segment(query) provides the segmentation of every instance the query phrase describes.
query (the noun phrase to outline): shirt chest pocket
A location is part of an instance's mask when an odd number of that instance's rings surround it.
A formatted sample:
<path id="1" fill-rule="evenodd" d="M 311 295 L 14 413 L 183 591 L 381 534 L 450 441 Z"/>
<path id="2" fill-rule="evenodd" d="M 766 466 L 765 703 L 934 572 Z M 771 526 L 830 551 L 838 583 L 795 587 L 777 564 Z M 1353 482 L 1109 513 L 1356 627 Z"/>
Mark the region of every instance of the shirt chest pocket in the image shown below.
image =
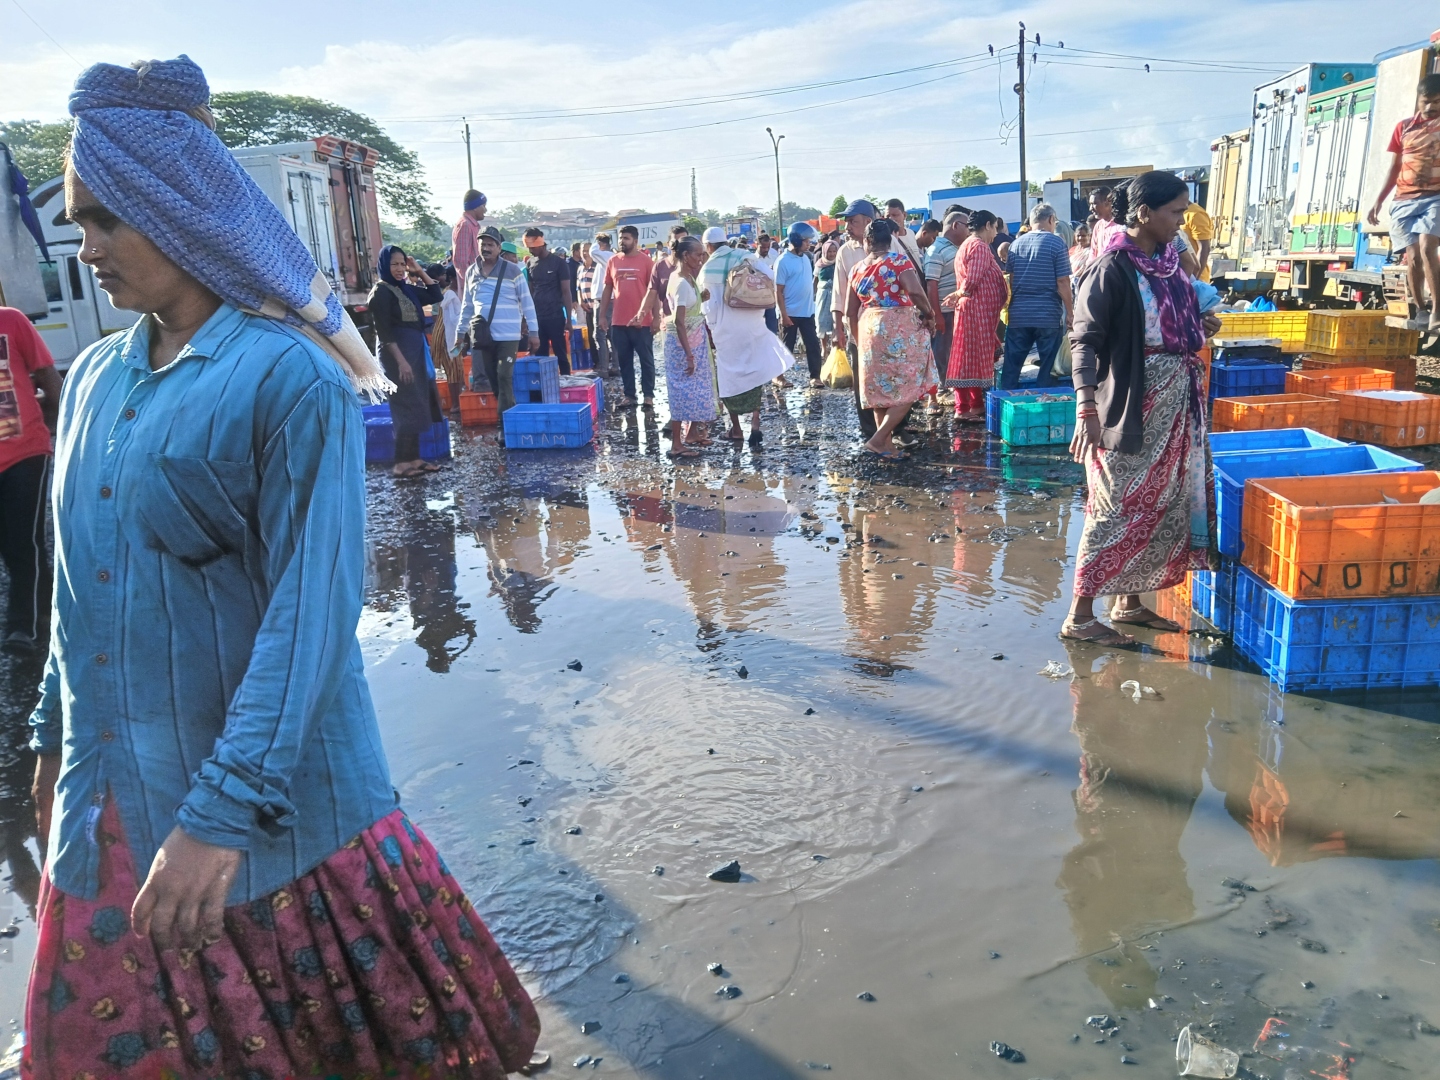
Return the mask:
<path id="1" fill-rule="evenodd" d="M 201 567 L 231 553 L 243 551 L 254 518 L 258 481 L 253 463 L 156 454 L 149 454 L 148 465 L 134 493 L 134 512 L 125 519 L 132 543 L 172 555 L 188 566 Z"/>

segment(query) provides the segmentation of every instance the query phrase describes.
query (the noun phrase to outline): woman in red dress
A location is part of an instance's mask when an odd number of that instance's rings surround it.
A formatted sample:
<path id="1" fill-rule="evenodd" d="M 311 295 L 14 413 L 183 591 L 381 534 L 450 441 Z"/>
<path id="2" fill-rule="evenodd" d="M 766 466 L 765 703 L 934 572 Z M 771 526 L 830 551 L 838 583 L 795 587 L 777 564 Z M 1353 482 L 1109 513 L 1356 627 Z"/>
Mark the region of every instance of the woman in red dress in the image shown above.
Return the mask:
<path id="1" fill-rule="evenodd" d="M 942 306 L 956 310 L 946 385 L 955 389 L 955 407 L 957 418 L 963 421 L 984 421 L 984 391 L 994 385 L 994 367 L 998 338 L 996 332 L 1000 314 L 1009 295 L 1002 270 L 990 246 L 999 229 L 999 220 L 991 211 L 974 211 L 969 217 L 970 235 L 958 249 L 955 259 L 957 291 L 942 300 Z"/>

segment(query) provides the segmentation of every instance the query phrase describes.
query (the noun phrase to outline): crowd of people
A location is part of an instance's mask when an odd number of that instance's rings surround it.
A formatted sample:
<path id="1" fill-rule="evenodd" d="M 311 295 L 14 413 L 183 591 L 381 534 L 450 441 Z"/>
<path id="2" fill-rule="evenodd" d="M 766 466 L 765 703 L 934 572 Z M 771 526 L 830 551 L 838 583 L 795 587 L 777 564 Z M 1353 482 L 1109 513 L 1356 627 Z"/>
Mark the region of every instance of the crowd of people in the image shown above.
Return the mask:
<path id="1" fill-rule="evenodd" d="M 100 63 L 82 72 L 69 105 L 76 122 L 65 174 L 65 211 L 82 233 L 81 255 L 115 305 L 144 317 L 82 353 L 61 385 L 40 335 L 20 313 L 0 308 L 0 341 L 17 407 L 0 417 L 3 553 L 10 577 L 5 650 L 48 656 L 32 726 L 38 835 L 47 860 L 26 1018 L 25 1076 L 44 1077 L 189 1075 L 461 1075 L 496 1080 L 527 1065 L 540 1029 L 534 1006 L 444 861 L 396 803 L 356 635 L 365 578 L 365 429 L 356 398 L 389 399 L 401 477 L 436 468 L 420 458 L 419 434 L 443 418 L 438 380 L 490 389 L 505 410 L 521 345 L 571 371 L 571 331 L 583 325 L 599 379 L 619 373 L 622 409 L 655 407 L 657 336 L 668 405 L 670 458 L 692 460 L 720 439 L 762 445 L 762 395 L 804 356 L 806 385 L 819 392 L 831 366 L 850 370 L 862 453 L 895 462 L 916 442 L 906 423 L 920 402 L 937 409 L 948 392 L 957 423 L 979 423 L 988 387 L 1014 388 L 1033 355 L 1039 388 L 1067 375 L 1075 388 L 1074 458 L 1087 469 L 1088 502 L 1064 638 L 1110 647 L 1132 642 L 1119 626 L 1176 630 L 1141 601 L 1212 560 L 1215 517 L 1200 353 L 1219 299 L 1207 280 L 1208 221 L 1175 174 L 1155 171 L 1094 192 L 1083 224 L 1037 204 L 1013 237 L 993 212 L 956 205 L 911 231 L 903 203 L 850 202 L 833 234 L 802 221 L 752 244 L 712 227 L 696 238 L 676 227 L 664 257 L 652 259 L 632 226 L 553 252 L 540 228 L 526 229 L 520 247 L 486 222 L 486 197 L 467 191 L 448 261 L 425 268 L 395 244 L 381 251 L 370 305 L 376 347 L 368 346 L 292 229 L 216 136 L 204 73 L 183 57 L 123 67 Z M 1396 133 L 1404 238 L 1433 260 L 1437 194 L 1409 164 L 1411 129 Z M 1432 135 L 1440 113 L 1440 82 L 1423 84 L 1417 124 Z M 53 462 L 55 560 L 44 558 L 45 492 Z M 1095 610 L 1097 598 L 1115 597 L 1105 624 Z"/>

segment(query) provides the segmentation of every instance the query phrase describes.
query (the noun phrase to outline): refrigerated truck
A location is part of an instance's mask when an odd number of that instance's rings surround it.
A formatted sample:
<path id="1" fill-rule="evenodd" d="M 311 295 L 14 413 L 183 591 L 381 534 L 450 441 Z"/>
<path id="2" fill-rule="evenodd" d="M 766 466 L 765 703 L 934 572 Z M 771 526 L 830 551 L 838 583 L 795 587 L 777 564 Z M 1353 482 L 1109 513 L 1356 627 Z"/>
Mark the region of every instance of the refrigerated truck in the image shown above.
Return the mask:
<path id="1" fill-rule="evenodd" d="M 1417 85 L 1424 75 L 1440 73 L 1440 29 L 1426 41 L 1416 42 L 1380 53 L 1375 58 L 1376 73 L 1363 180 L 1359 191 L 1357 247 L 1352 266 L 1331 268 L 1325 276 L 1335 282 L 1338 297 L 1373 308 L 1385 306 L 1385 270 L 1390 266 L 1394 296 L 1391 314 L 1402 323 L 1407 319 L 1406 300 L 1398 293 L 1404 289 L 1404 276 L 1393 263 L 1389 232 L 1389 209 L 1393 199 L 1388 197 L 1381 209 L 1378 225 L 1371 225 L 1366 218 L 1388 174 L 1390 162 L 1389 140 L 1398 122 L 1415 114 Z"/>
<path id="2" fill-rule="evenodd" d="M 1125 181 L 1154 169 L 1153 165 L 1128 166 L 1062 171 L 1056 178 L 1045 183 L 1042 188 L 1044 201 L 1055 208 L 1060 216 L 1074 223 L 1086 221 L 1089 213 L 1088 197 L 1095 190 L 1102 187 L 1113 187 Z"/>
<path id="3" fill-rule="evenodd" d="M 942 221 L 948 207 L 957 204 L 965 206 L 969 211 L 987 210 L 997 215 L 1006 225 L 1007 231 L 1012 235 L 1017 235 L 1020 222 L 1011 218 L 1020 210 L 1020 183 L 1010 182 L 931 190 L 928 196 L 928 204 L 931 217 Z M 1026 208 L 1033 208 L 1041 199 L 1036 196 L 1028 196 Z"/>
<path id="4" fill-rule="evenodd" d="M 1306 136 L 1306 117 L 1310 97 L 1335 89 L 1344 88 L 1375 76 L 1375 65 L 1362 63 L 1312 63 L 1258 86 L 1253 93 L 1250 155 L 1240 268 L 1226 277 L 1258 280 L 1263 288 L 1287 289 L 1291 288 L 1291 221 L 1299 188 L 1302 149 Z"/>

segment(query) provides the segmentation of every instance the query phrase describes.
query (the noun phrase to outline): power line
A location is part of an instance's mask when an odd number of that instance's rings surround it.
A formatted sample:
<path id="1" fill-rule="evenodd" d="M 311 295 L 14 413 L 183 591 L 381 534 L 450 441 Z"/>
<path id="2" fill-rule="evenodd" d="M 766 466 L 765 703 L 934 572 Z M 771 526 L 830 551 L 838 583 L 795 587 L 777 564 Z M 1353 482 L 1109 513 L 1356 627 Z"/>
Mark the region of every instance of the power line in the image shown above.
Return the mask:
<path id="1" fill-rule="evenodd" d="M 535 119 L 561 119 L 621 115 L 696 107 L 769 97 L 845 85 L 942 68 L 977 59 L 986 54 L 977 53 L 948 60 L 861 76 L 733 93 L 604 106 L 585 109 L 530 113 L 497 114 L 481 117 L 469 116 L 472 122 L 504 122 Z M 405 117 L 376 117 L 379 122 L 434 122 L 454 120 L 456 116 L 444 115 Z"/>
<path id="2" fill-rule="evenodd" d="M 56 39 L 16 0 L 11 0 L 12 5 L 28 20 L 53 44 L 79 67 L 85 66 Z"/>

